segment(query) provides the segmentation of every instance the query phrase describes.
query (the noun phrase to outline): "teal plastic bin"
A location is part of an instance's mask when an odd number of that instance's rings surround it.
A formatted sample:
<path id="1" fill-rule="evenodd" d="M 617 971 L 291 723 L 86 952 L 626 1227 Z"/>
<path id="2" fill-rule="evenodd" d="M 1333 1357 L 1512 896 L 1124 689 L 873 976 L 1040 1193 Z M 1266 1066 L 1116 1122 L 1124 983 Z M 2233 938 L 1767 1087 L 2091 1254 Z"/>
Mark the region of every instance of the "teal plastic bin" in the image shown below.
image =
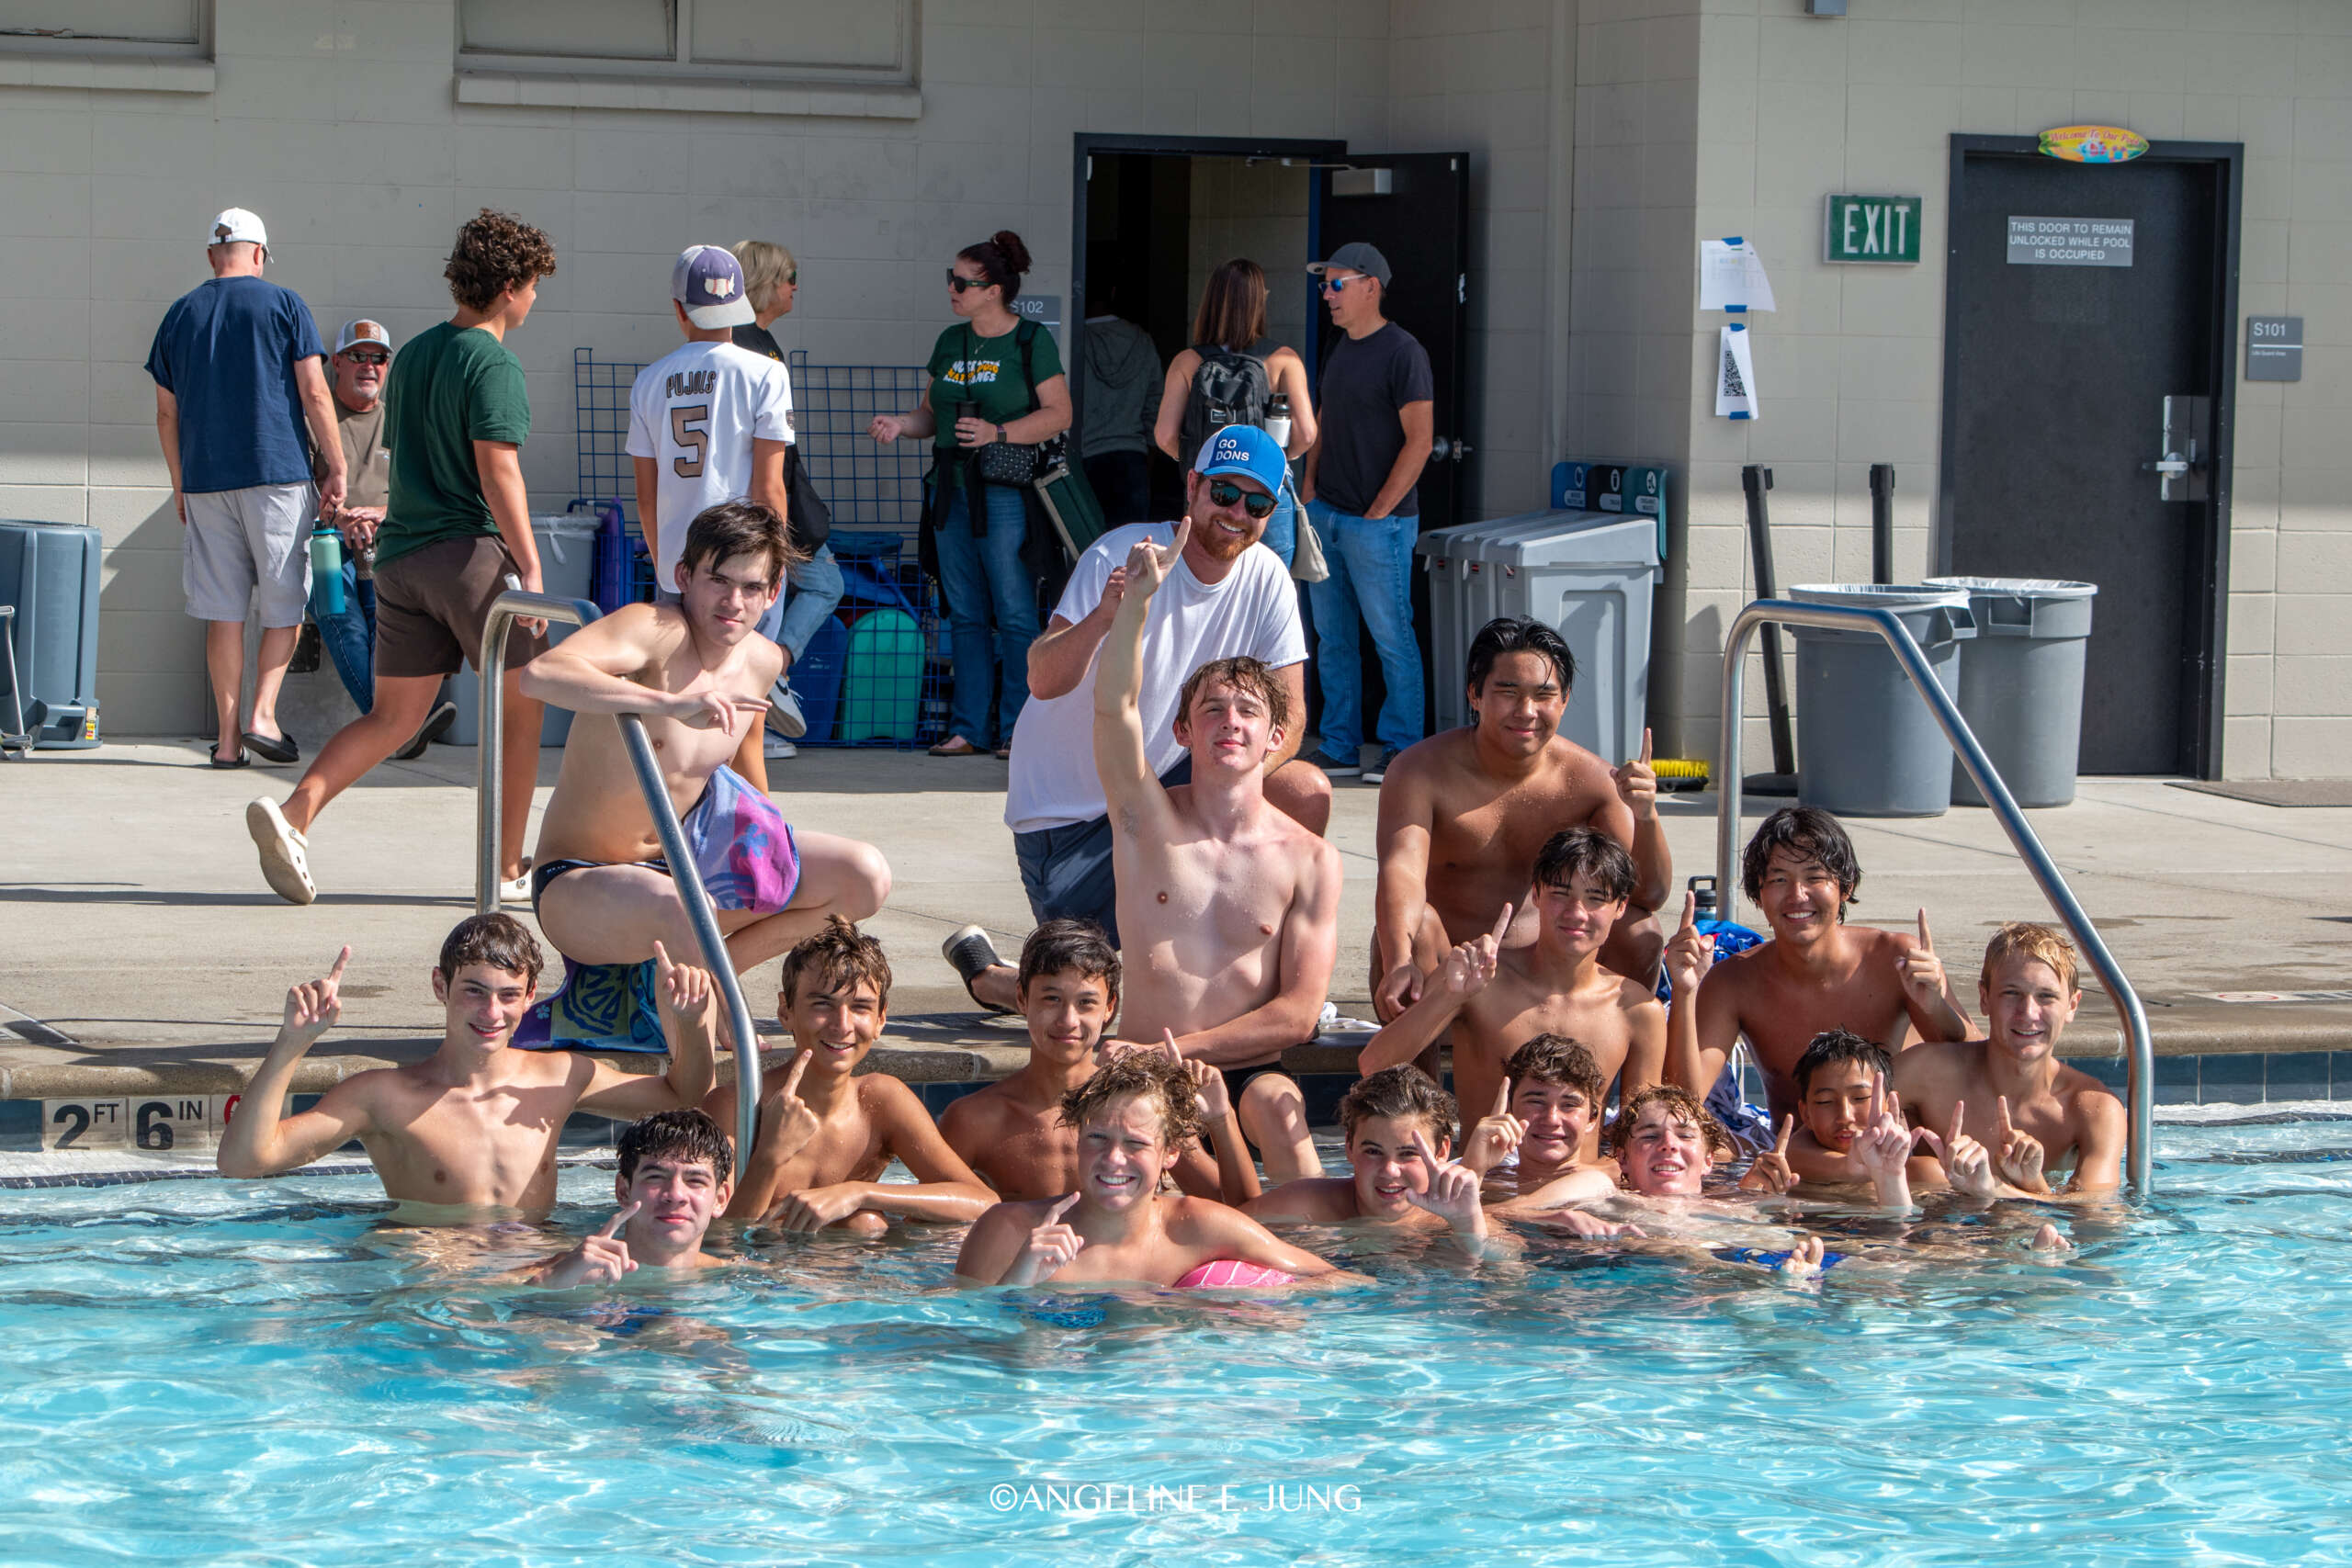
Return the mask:
<path id="1" fill-rule="evenodd" d="M 13 620 L 1 624 L 12 637 L 17 691 L 9 691 L 8 661 L 0 659 L 0 727 L 13 720 L 12 698 L 20 702 L 33 746 L 45 750 L 87 749 L 98 746 L 97 650 L 100 570 L 104 544 L 95 526 L 0 519 L 0 603 L 15 606 Z"/>
<path id="2" fill-rule="evenodd" d="M 925 656 L 924 641 L 917 618 L 902 610 L 887 608 L 867 611 L 850 627 L 841 691 L 839 739 L 851 744 L 872 740 L 911 741 L 917 737 Z"/>

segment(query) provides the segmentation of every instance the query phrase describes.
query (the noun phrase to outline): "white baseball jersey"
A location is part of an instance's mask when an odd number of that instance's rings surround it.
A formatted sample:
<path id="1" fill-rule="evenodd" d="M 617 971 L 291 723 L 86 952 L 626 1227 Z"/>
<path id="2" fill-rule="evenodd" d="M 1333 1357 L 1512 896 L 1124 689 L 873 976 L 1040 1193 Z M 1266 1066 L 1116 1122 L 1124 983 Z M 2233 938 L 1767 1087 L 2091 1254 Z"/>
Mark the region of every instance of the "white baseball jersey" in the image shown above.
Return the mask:
<path id="1" fill-rule="evenodd" d="M 650 531 L 657 545 L 656 582 L 665 592 L 676 592 L 675 572 L 689 525 L 697 514 L 713 504 L 747 496 L 752 476 L 752 440 L 793 442 L 791 393 L 786 365 L 724 342 L 690 342 L 643 369 L 633 383 L 627 451 L 631 457 L 655 459 L 657 519 Z"/>

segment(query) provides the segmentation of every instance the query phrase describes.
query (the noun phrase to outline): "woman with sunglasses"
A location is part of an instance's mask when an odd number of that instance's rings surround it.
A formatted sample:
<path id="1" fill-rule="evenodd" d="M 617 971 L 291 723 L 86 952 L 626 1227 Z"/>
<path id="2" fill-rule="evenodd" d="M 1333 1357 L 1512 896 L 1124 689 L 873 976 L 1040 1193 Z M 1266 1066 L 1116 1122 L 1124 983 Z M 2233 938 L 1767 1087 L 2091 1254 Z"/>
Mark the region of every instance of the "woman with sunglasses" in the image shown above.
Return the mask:
<path id="1" fill-rule="evenodd" d="M 930 380 L 919 407 L 908 413 L 877 415 L 868 431 L 879 442 L 932 435 L 936 452 L 931 510 L 942 582 L 951 620 L 954 682 L 948 736 L 930 750 L 934 756 L 970 756 L 990 750 L 989 699 L 995 696 L 997 730 L 1008 741 L 1028 692 L 1027 655 L 1039 629 L 1035 581 L 1022 557 L 1028 515 L 1024 486 L 979 483 L 975 454 L 989 443 L 1034 445 L 1069 428 L 1072 411 L 1068 383 L 1052 333 L 1023 324 L 1011 307 L 1032 258 L 1018 234 L 1004 231 L 959 253 L 947 274 L 950 307 L 959 321 L 941 333 L 927 367 Z"/>
<path id="2" fill-rule="evenodd" d="M 1229 418 L 1257 423 L 1263 411 L 1231 410 L 1225 417 L 1212 419 L 1194 389 L 1207 349 L 1253 361 L 1262 367 L 1268 394 L 1286 397 L 1293 422 L 1283 455 L 1294 461 L 1316 445 L 1317 429 L 1306 367 L 1298 352 L 1266 336 L 1268 288 L 1262 269 L 1253 261 L 1238 257 L 1217 266 L 1205 288 L 1192 328 L 1193 345 L 1180 353 L 1168 368 L 1155 434 L 1155 444 L 1182 468 L 1192 464 L 1203 437 Z M 1295 550 L 1295 499 L 1287 481 L 1276 500 L 1262 539 L 1289 568 Z"/>

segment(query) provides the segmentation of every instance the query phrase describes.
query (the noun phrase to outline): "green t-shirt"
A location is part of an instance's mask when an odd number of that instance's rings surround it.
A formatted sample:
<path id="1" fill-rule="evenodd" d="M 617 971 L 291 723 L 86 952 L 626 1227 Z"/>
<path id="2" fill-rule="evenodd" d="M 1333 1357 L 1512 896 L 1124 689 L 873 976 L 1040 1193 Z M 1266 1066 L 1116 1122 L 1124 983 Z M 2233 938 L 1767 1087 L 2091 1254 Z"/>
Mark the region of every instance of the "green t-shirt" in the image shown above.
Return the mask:
<path id="1" fill-rule="evenodd" d="M 963 412 L 994 423 L 1007 423 L 1035 411 L 1034 386 L 1064 373 L 1054 334 L 1041 326 L 1017 325 L 1013 332 L 993 338 L 981 336 L 966 322 L 942 332 L 926 368 L 931 378 L 930 400 L 938 425 L 933 446 L 944 455 L 957 447 L 949 405 L 960 399 L 973 405 Z M 960 484 L 963 464 L 944 461 L 940 466 L 941 481 L 951 489 Z M 1024 378 L 1021 339 L 1025 329 L 1030 339 L 1027 352 L 1030 378 Z"/>
<path id="2" fill-rule="evenodd" d="M 376 546 L 376 567 L 446 539 L 496 536 L 498 529 L 484 498 L 472 446 L 477 440 L 521 444 L 529 436 L 530 412 L 525 377 L 516 356 L 487 331 L 442 321 L 413 338 L 398 352 L 387 385 L 382 441 L 391 457 L 388 513 Z"/>

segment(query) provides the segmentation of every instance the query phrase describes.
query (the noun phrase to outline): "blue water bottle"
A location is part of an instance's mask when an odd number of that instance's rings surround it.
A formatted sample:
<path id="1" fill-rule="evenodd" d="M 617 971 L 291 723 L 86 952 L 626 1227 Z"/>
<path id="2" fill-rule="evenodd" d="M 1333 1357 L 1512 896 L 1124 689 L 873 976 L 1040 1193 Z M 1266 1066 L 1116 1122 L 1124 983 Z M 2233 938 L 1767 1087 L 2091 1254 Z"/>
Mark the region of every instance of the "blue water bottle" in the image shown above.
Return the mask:
<path id="1" fill-rule="evenodd" d="M 345 612 L 342 545 L 340 533 L 332 527 L 322 525 L 314 529 L 309 541 L 313 579 L 312 599 L 314 614 L 339 617 Z"/>

